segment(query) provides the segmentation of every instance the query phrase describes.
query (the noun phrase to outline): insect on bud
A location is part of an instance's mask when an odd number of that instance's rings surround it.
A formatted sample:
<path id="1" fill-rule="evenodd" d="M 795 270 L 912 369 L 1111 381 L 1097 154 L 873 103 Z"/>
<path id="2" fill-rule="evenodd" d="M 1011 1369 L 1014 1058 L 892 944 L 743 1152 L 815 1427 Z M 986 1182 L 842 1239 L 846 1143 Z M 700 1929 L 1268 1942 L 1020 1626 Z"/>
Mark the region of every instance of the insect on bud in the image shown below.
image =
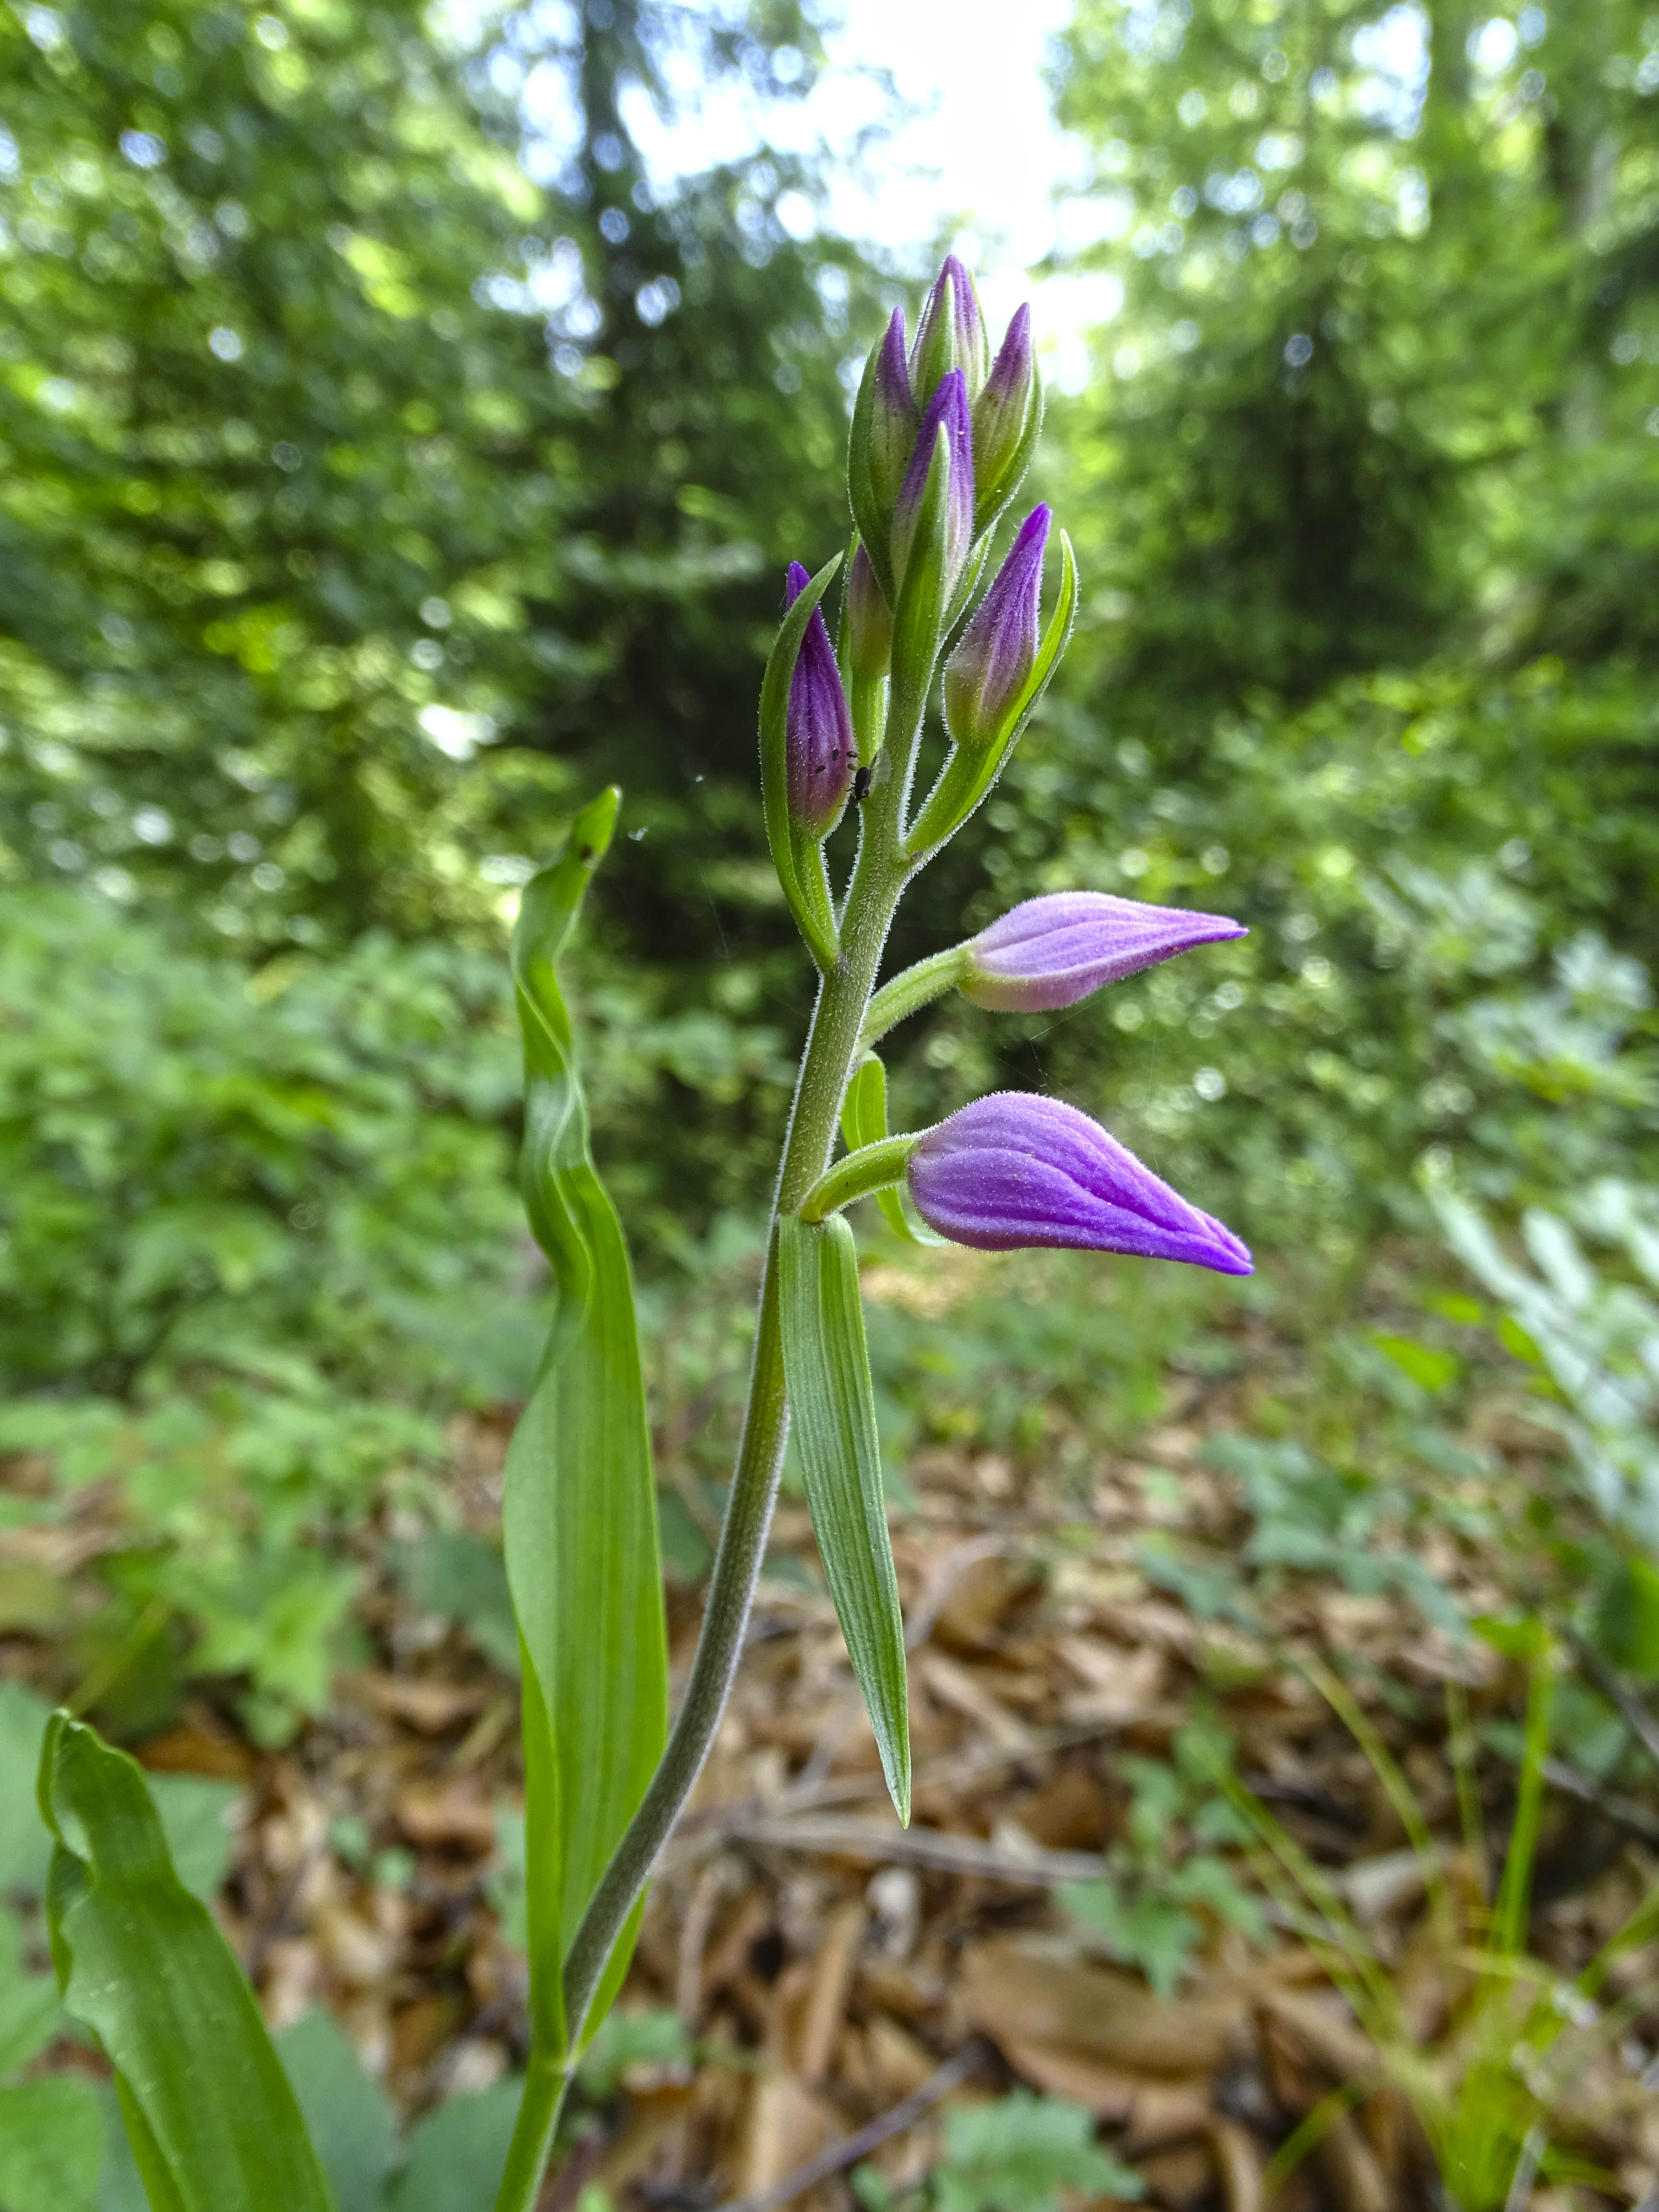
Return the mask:
<path id="1" fill-rule="evenodd" d="M 1009 553 L 946 664 L 944 676 L 945 717 L 954 743 L 969 753 L 982 752 L 996 744 L 1034 666 L 1038 645 L 1040 596 L 1044 552 L 1051 520 L 1049 507 L 1040 503 L 1024 523 Z"/>
<path id="2" fill-rule="evenodd" d="M 854 686 L 878 681 L 888 673 L 893 633 L 892 616 L 876 577 L 866 548 L 860 543 L 850 564 L 846 587 L 846 639 L 850 678 Z"/>
<path id="3" fill-rule="evenodd" d="M 893 515 L 891 551 L 896 587 L 901 586 L 915 538 L 930 473 L 943 431 L 947 465 L 943 596 L 948 600 L 965 564 L 972 539 L 975 503 L 971 428 L 965 385 L 961 369 L 952 369 L 945 376 L 927 405 Z"/>
<path id="4" fill-rule="evenodd" d="M 791 682 L 787 717 L 786 763 L 788 812 L 793 827 L 822 840 L 835 827 L 843 811 L 857 756 L 849 709 L 821 610 L 815 609 L 805 633 Z M 791 605 L 811 579 L 799 562 L 792 562 L 787 572 L 787 602 Z"/>
<path id="5" fill-rule="evenodd" d="M 917 404 L 925 407 L 945 375 L 954 368 L 963 371 L 970 405 L 985 383 L 988 358 L 988 340 L 972 279 L 960 260 L 953 255 L 947 257 L 924 302 L 909 359 L 910 382 Z"/>
<path id="6" fill-rule="evenodd" d="M 1037 400 L 1037 378 L 1029 305 L 1022 305 L 1014 315 L 989 374 L 973 406 L 975 465 L 981 509 L 999 507 L 1016 489 L 1015 483 L 1004 481 L 1016 471 L 1031 411 Z"/>

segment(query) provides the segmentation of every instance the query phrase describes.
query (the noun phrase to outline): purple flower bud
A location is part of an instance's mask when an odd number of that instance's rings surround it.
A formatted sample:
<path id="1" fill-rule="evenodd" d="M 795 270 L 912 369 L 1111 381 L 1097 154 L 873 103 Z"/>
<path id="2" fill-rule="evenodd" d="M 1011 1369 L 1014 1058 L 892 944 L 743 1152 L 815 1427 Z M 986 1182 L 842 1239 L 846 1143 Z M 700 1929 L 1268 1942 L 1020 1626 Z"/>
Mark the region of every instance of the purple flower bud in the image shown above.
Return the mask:
<path id="1" fill-rule="evenodd" d="M 887 673 L 890 657 L 893 630 L 892 616 L 879 586 L 865 546 L 860 542 L 849 567 L 846 588 L 847 638 L 850 674 L 854 683 L 878 681 Z"/>
<path id="2" fill-rule="evenodd" d="M 792 678 L 787 719 L 787 781 L 789 816 L 794 827 L 822 838 L 840 819 L 857 757 L 849 710 L 821 610 L 815 609 L 807 626 Z M 799 562 L 792 562 L 787 571 L 787 603 L 791 605 L 811 578 Z"/>
<path id="3" fill-rule="evenodd" d="M 973 409 L 975 477 L 982 497 L 989 500 L 1000 487 L 1000 479 L 1016 459 L 1036 392 L 1036 368 L 1029 305 L 1022 305 L 1012 318 L 1001 347 Z M 1011 483 L 1006 495 L 1011 496 L 1014 488 Z"/>
<path id="4" fill-rule="evenodd" d="M 940 427 L 946 432 L 950 463 L 946 510 L 944 594 L 948 599 L 966 561 L 972 537 L 975 502 L 970 417 L 963 373 L 954 368 L 945 376 L 927 404 L 894 512 L 891 547 L 896 586 L 901 585 L 914 539 Z"/>
<path id="5" fill-rule="evenodd" d="M 890 518 L 906 475 L 916 442 L 919 416 L 907 362 L 903 311 L 896 307 L 878 351 L 866 458 L 870 481 L 880 515 Z"/>
<path id="6" fill-rule="evenodd" d="M 1052 514 L 1046 505 L 1039 504 L 1024 523 L 1007 556 L 947 662 L 943 678 L 946 724 L 955 742 L 970 753 L 987 750 L 1000 739 L 1007 714 L 1031 672 L 1038 648 L 1041 575 Z"/>
<path id="7" fill-rule="evenodd" d="M 947 256 L 923 306 L 909 359 L 910 380 L 918 404 L 925 406 L 945 374 L 957 368 L 963 372 L 970 404 L 985 381 L 988 349 L 984 326 L 972 280 L 963 264 L 955 255 Z"/>
<path id="8" fill-rule="evenodd" d="M 1229 1230 L 1186 1201 L 1088 1116 L 1059 1100 L 1004 1091 L 979 1099 L 924 1133 L 909 1158 L 907 1175 L 918 1212 L 936 1231 L 958 1243 L 990 1250 L 1042 1247 L 1097 1249 L 1186 1261 L 1237 1276 L 1254 1272 L 1249 1251 Z"/>
<path id="9" fill-rule="evenodd" d="M 1049 1011 L 1074 1005 L 1103 987 L 1198 945 L 1243 937 L 1248 932 L 1232 918 L 1144 903 L 1109 895 L 1083 891 L 1043 896 L 1023 902 L 969 941 L 973 971 L 961 988 L 974 1002 L 995 1011 Z"/>

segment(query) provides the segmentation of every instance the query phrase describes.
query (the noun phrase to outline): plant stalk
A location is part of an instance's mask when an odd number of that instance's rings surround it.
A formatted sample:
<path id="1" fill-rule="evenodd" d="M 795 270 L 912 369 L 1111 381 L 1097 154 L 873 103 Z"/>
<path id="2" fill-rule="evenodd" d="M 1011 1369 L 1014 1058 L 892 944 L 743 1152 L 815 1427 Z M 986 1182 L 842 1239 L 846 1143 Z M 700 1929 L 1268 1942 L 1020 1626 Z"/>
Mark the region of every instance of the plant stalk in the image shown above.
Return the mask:
<path id="1" fill-rule="evenodd" d="M 574 2060 L 550 2057 L 532 2049 L 526 2069 L 525 2087 L 496 2202 L 496 2212 L 534 2212 L 544 2174 L 553 2147 L 558 2119 L 574 2069 Z"/>
<path id="2" fill-rule="evenodd" d="M 610 1954 L 702 1771 L 724 1711 L 741 1651 L 774 1510 L 788 1425 L 779 1320 L 776 1220 L 797 1210 L 830 1165 L 844 1091 L 859 1053 L 860 1030 L 895 909 L 915 865 L 902 852 L 902 818 L 927 692 L 906 698 L 903 726 L 896 732 L 894 772 L 864 804 L 859 851 L 842 919 L 840 961 L 822 980 L 795 1093 L 777 1182 L 744 1425 L 696 1655 L 662 1759 L 588 1905 L 564 1965 L 564 2010 L 573 2047 L 580 2047 L 583 2024 Z M 520 2212 L 503 2197 L 499 2212 Z"/>

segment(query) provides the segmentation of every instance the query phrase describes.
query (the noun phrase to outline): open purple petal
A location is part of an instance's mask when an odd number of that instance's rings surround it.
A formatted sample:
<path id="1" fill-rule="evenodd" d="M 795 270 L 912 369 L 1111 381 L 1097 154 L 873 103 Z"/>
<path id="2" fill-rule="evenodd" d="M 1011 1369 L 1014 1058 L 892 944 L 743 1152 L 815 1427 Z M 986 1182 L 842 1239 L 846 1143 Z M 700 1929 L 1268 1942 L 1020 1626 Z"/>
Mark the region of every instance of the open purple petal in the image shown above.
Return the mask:
<path id="1" fill-rule="evenodd" d="M 1237 939 L 1248 932 L 1231 917 L 1153 905 L 1106 894 L 1084 891 L 1045 895 L 1020 903 L 971 940 L 973 974 L 962 988 L 977 1004 L 996 1011 L 1048 1011 L 1073 1005 L 1101 988 L 1197 945 Z"/>
<path id="2" fill-rule="evenodd" d="M 1059 1100 L 1006 1091 L 979 1099 L 927 1133 L 911 1154 L 907 1174 L 919 1213 L 938 1233 L 957 1243 L 992 1250 L 1042 1247 L 1097 1249 L 1183 1261 L 1237 1276 L 1254 1272 L 1250 1254 L 1233 1232 L 1185 1200 L 1087 1115 Z"/>

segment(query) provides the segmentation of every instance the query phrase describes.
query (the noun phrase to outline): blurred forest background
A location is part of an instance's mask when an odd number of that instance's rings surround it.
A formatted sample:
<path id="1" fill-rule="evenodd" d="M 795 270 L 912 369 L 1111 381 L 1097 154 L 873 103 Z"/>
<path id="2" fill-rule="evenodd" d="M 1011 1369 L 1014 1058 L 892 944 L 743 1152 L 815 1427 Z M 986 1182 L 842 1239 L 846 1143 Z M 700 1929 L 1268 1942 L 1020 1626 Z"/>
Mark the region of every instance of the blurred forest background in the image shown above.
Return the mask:
<path id="1" fill-rule="evenodd" d="M 273 1759 L 311 1740 L 339 1674 L 385 1656 L 383 1601 L 443 1620 L 509 1670 L 496 1558 L 456 1469 L 491 1456 L 532 1371 L 545 1313 L 512 1182 L 520 1072 L 503 951 L 517 889 L 601 780 L 624 787 L 623 826 L 576 963 L 599 1158 L 628 1224 L 648 1318 L 670 1567 L 694 1589 L 720 1498 L 769 1175 L 808 1006 L 806 969 L 764 852 L 754 754 L 755 696 L 789 559 L 822 562 L 846 531 L 843 437 L 862 352 L 948 237 L 896 262 L 831 234 L 826 163 L 763 146 L 730 167 L 649 182 L 636 118 L 733 76 L 769 102 L 804 99 L 823 58 L 811 9 L 596 0 L 474 19 L 392 0 L 27 5 L 0 6 L 0 1560 L 5 1670 L 137 1744 L 222 1735 Z M 1093 1112 L 1257 1251 L 1247 1289 L 1104 1266 L 1001 1271 L 905 1258 L 866 1223 L 884 1431 L 901 1507 L 930 1453 L 1077 1504 L 1109 1454 L 1194 1404 L 1243 1539 L 1205 1546 L 1156 1486 L 1136 1571 L 1196 1620 L 1240 1620 L 1262 1575 L 1389 1599 L 1406 1638 L 1480 1611 L 1578 1641 L 1557 1698 L 1558 1746 L 1587 1789 L 1655 1799 L 1638 1686 L 1659 1677 L 1659 1091 L 1650 973 L 1659 947 L 1659 15 L 1632 0 L 1497 14 L 1461 0 L 1080 0 L 1051 60 L 1055 114 L 1077 149 L 1054 274 L 1114 275 L 1123 302 L 1050 410 L 1034 481 L 1076 538 L 1085 593 L 1073 652 L 993 802 L 906 903 L 894 963 L 931 951 L 1033 892 L 1079 885 L 1237 914 L 1251 935 L 1150 973 L 1058 1019 L 938 1007 L 893 1040 L 898 1115 L 914 1126 L 995 1085 L 1052 1088 Z M 520 158 L 532 84 L 571 118 L 556 174 Z M 1515 1679 L 1492 1692 L 1493 1758 L 1515 1770 Z M 1480 1601 L 1457 1599 L 1451 1542 L 1479 1561 Z"/>

